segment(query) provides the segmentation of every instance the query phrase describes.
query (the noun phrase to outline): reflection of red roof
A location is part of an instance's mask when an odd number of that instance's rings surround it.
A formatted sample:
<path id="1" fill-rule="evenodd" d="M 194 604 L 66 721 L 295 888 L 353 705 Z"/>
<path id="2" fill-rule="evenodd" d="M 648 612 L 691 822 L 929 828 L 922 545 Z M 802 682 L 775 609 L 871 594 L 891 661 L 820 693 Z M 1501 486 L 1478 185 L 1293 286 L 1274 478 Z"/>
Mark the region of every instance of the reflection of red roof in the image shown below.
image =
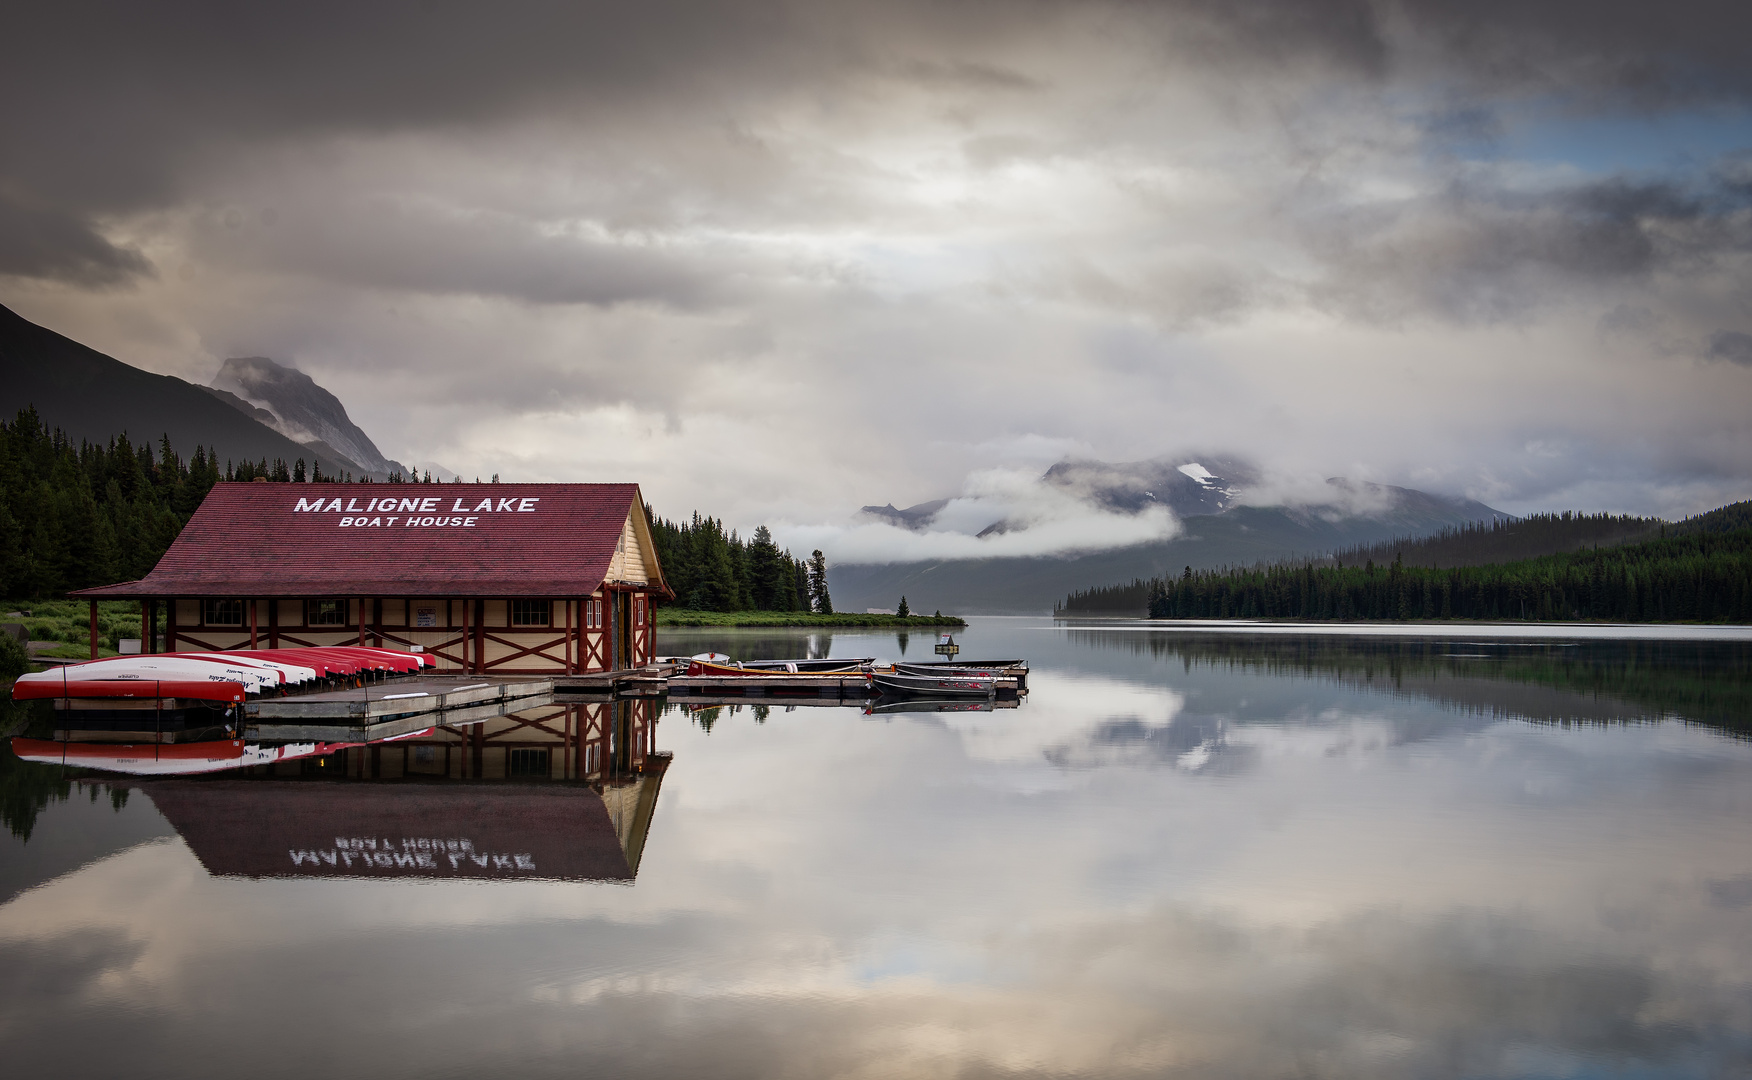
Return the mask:
<path id="1" fill-rule="evenodd" d="M 209 872 L 215 876 L 360 878 L 632 880 L 633 874 L 601 796 L 583 786 L 492 784 L 395 784 L 262 780 L 154 781 L 143 788 Z"/>
<path id="2" fill-rule="evenodd" d="M 630 512 L 642 506 L 636 484 L 355 484 L 221 483 L 214 488 L 157 566 L 143 580 L 82 591 L 81 596 L 587 596 L 602 583 Z"/>

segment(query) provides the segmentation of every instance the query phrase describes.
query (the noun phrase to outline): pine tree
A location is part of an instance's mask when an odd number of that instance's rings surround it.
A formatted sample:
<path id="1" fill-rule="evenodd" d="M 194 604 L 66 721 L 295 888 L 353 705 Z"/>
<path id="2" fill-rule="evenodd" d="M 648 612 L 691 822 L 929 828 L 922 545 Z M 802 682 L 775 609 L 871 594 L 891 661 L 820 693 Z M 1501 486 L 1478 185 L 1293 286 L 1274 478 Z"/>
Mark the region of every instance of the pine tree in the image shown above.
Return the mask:
<path id="1" fill-rule="evenodd" d="M 821 549 L 815 549 L 812 553 L 809 565 L 810 591 L 814 609 L 818 614 L 833 614 L 833 609 L 828 589 L 826 559 Z"/>
<path id="2" fill-rule="evenodd" d="M 910 612 L 907 601 L 905 596 L 903 595 L 900 600 L 896 613 L 898 617 L 905 618 L 910 617 Z"/>

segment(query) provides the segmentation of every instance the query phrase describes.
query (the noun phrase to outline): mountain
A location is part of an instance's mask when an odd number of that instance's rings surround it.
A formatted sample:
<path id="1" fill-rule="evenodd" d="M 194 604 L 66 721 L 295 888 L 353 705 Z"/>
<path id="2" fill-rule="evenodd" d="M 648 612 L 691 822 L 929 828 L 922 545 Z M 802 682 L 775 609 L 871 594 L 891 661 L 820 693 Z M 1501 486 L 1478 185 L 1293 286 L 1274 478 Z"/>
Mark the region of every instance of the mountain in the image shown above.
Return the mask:
<path id="1" fill-rule="evenodd" d="M 1259 469 L 1243 461 L 1217 453 L 1113 464 L 1097 461 L 1068 459 L 1051 467 L 1042 478 L 1046 484 L 1083 497 L 1108 511 L 1136 513 L 1154 505 L 1165 506 L 1178 517 L 1218 514 L 1230 509 L 1241 492 L 1259 481 Z"/>
<path id="2" fill-rule="evenodd" d="M 310 458 L 312 451 L 249 413 L 220 400 L 203 388 L 174 377 L 145 372 L 31 322 L 0 305 L 0 416 L 12 417 L 22 408 L 34 407 L 45 425 L 65 430 L 71 439 L 104 442 L 124 432 L 135 445 L 155 445 L 164 434 L 182 457 L 192 457 L 197 445 L 215 447 L 220 462 Z M 323 459 L 325 471 L 365 472 L 363 467 L 338 455 Z"/>
<path id="3" fill-rule="evenodd" d="M 342 460 L 357 464 L 355 471 L 385 476 L 391 472 L 408 473 L 407 467 L 386 458 L 365 432 L 352 422 L 340 400 L 304 373 L 262 357 L 228 358 L 209 386 L 226 400 L 326 460 Z"/>
<path id="4" fill-rule="evenodd" d="M 927 527 L 938 512 L 948 504 L 949 500 L 940 499 L 914 505 L 905 509 L 898 509 L 891 503 L 881 506 L 865 506 L 860 509 L 862 513 L 885 520 L 900 527 L 921 531 Z"/>
<path id="5" fill-rule="evenodd" d="M 846 610 L 894 606 L 904 594 L 912 610 L 976 614 L 1036 614 L 1052 610 L 1071 591 L 1182 572 L 1185 567 L 1206 569 L 1318 554 L 1411 536 L 1424 536 L 1475 522 L 1508 520 L 1508 516 L 1478 501 L 1440 497 L 1414 489 L 1328 479 L 1329 499 L 1307 505 L 1260 507 L 1239 504 L 1239 498 L 1260 480 L 1260 470 L 1240 458 L 1209 454 L 1124 463 L 1068 460 L 1049 468 L 1041 480 L 1108 512 L 1135 513 L 1160 504 L 1178 516 L 1183 532 L 1173 539 L 1102 551 L 1051 556 L 953 560 L 888 564 L 830 564 L 829 584 L 836 606 Z M 864 507 L 864 512 L 915 529 L 925 528 L 944 503 L 926 503 L 900 512 L 891 507 Z M 980 535 L 1006 529 L 1005 522 L 995 522 Z"/>

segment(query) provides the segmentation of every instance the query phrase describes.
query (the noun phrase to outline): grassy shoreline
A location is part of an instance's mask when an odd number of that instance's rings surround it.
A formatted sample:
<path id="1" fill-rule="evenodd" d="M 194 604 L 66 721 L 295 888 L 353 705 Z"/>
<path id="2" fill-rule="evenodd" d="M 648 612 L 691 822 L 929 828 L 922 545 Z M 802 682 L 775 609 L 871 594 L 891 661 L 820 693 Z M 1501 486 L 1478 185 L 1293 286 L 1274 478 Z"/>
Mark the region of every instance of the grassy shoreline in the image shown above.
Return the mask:
<path id="1" fill-rule="evenodd" d="M 657 627 L 846 627 L 912 629 L 961 628 L 966 626 L 965 620 L 954 616 L 906 616 L 860 613 L 819 614 L 806 612 L 745 611 L 741 612 L 709 612 L 659 608 L 656 618 Z"/>

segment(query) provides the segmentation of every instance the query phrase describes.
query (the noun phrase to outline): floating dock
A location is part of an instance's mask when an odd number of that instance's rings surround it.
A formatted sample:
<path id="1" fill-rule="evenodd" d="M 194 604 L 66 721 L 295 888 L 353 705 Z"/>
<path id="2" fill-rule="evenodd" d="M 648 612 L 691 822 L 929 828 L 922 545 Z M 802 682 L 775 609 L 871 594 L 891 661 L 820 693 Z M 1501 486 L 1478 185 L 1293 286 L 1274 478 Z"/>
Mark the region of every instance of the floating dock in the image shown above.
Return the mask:
<path id="1" fill-rule="evenodd" d="M 554 702 L 554 679 L 547 677 L 481 677 L 423 675 L 352 687 L 247 702 L 243 705 L 245 738 L 344 740 L 379 739 L 440 724 L 459 726 Z"/>

